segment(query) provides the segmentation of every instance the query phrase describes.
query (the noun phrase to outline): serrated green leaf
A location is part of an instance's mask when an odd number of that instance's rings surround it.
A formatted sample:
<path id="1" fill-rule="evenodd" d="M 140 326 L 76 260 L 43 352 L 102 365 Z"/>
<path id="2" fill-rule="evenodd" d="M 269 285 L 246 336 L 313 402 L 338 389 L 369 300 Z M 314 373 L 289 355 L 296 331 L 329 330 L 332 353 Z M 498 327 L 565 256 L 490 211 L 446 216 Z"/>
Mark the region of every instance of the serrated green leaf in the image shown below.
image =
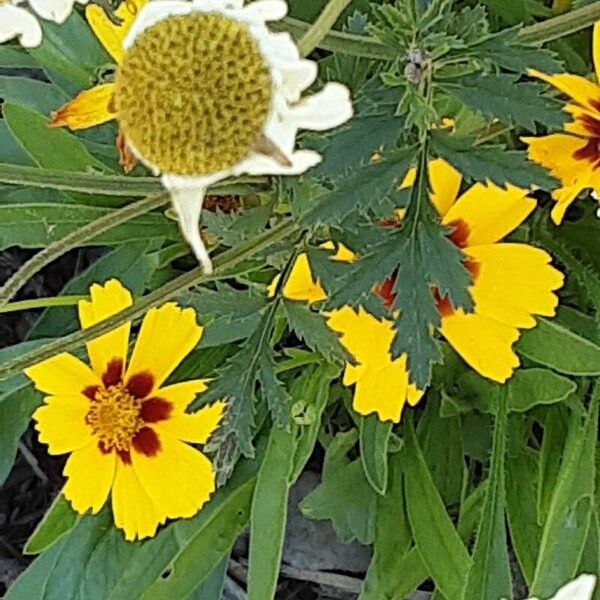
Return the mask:
<path id="1" fill-rule="evenodd" d="M 277 376 L 275 370 L 276 366 L 273 357 L 272 351 L 263 348 L 259 357 L 258 370 L 258 377 L 263 395 L 266 399 L 272 417 L 277 427 L 285 428 L 289 428 L 290 424 L 291 410 L 291 397 Z"/>
<path id="2" fill-rule="evenodd" d="M 526 188 L 534 185 L 548 189 L 555 187 L 557 182 L 543 169 L 537 165 L 527 161 L 526 153 L 514 150 L 509 150 L 499 145 L 486 145 L 476 146 L 472 138 L 460 138 L 443 132 L 432 132 L 431 139 L 431 146 L 433 151 L 452 165 L 466 177 L 476 181 L 484 181 L 488 179 L 502 187 L 509 183 Z"/>
<path id="3" fill-rule="evenodd" d="M 288 322 L 289 326 L 298 337 L 312 350 L 321 353 L 327 361 L 342 361 L 347 358 L 345 353 L 339 342 L 337 335 L 330 329 L 326 325 L 325 319 L 321 314 L 313 312 L 306 304 L 292 301 L 284 300 L 283 304 Z"/>
<path id="4" fill-rule="evenodd" d="M 534 329 L 524 332 L 516 347 L 519 353 L 538 364 L 543 365 L 565 374 L 581 376 L 592 376 L 600 374 L 600 346 L 574 333 L 558 323 L 544 319 L 539 319 L 538 324 Z"/>
<path id="5" fill-rule="evenodd" d="M 458 99 L 470 109 L 480 113 L 491 119 L 497 118 L 504 122 L 523 126 L 531 131 L 536 131 L 536 122 L 550 128 L 560 128 L 566 121 L 565 114 L 561 109 L 561 105 L 555 100 L 545 94 L 545 87 L 537 83 L 530 82 L 520 83 L 518 75 L 501 73 L 482 75 L 478 74 L 460 78 L 456 83 L 442 84 L 441 88 Z"/>
<path id="6" fill-rule="evenodd" d="M 582 426 L 580 415 L 574 412 L 571 417 L 567 442 L 557 481 L 544 527 L 531 593 L 541 597 L 549 597 L 576 575 L 589 529 L 595 481 L 595 460 L 598 425 L 598 405 L 600 398 L 600 390 L 597 386 L 592 397 L 589 413 L 585 415 L 585 421 Z"/>
<path id="7" fill-rule="evenodd" d="M 366 477 L 372 487 L 378 494 L 383 495 L 386 493 L 388 482 L 388 446 L 393 424 L 390 422 L 381 422 L 375 414 L 359 418 L 359 436 L 361 459 Z"/>
<path id="8" fill-rule="evenodd" d="M 506 499 L 505 492 L 505 463 L 507 424 L 507 396 L 506 391 L 500 396 L 493 438 L 490 473 L 481 517 L 472 556 L 472 561 L 462 599 L 467 600 L 479 600 L 483 598 L 512 598 L 512 585 L 506 535 L 505 510 Z"/>
<path id="9" fill-rule="evenodd" d="M 517 454 L 509 453 L 507 458 L 506 481 L 506 498 L 507 516 L 511 540 L 520 568 L 529 587 L 533 580 L 541 539 L 541 528 L 537 522 L 536 497 L 536 484 L 538 468 L 538 457 L 535 452 L 525 447 L 521 447 Z"/>
<path id="10" fill-rule="evenodd" d="M 62 493 L 59 493 L 46 513 L 28 540 L 23 551 L 26 554 L 38 554 L 46 550 L 68 533 L 76 526 L 81 517 L 72 508 Z"/>
<path id="11" fill-rule="evenodd" d="M 301 220 L 305 224 L 342 222 L 345 218 L 354 213 L 364 213 L 381 202 L 404 177 L 415 157 L 415 148 L 385 151 L 379 159 L 359 167 L 337 182 L 337 186 L 333 191 L 325 192 L 315 200 L 315 205 L 304 214 Z"/>
<path id="12" fill-rule="evenodd" d="M 415 543 L 430 574 L 440 592 L 447 598 L 460 598 L 466 583 L 471 561 L 465 546 L 451 521 L 432 479 L 420 449 L 411 423 L 406 425 L 405 447 L 403 453 L 404 479 L 407 509 Z"/>

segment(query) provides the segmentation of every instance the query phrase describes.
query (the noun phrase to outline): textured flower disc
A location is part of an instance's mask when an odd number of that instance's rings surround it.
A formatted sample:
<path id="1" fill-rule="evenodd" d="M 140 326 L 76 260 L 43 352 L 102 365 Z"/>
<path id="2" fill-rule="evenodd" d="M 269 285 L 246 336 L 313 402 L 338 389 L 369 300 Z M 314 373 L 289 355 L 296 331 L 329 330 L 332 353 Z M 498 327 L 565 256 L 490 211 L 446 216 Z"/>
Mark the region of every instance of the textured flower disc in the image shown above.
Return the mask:
<path id="1" fill-rule="evenodd" d="M 126 137 L 147 161 L 164 173 L 187 175 L 209 174 L 230 168 L 248 155 L 253 144 L 261 133 L 270 108 L 272 89 L 268 67 L 246 25 L 217 14 L 194 13 L 187 15 L 169 17 L 142 32 L 127 51 L 116 78 L 115 106 L 120 124 Z"/>

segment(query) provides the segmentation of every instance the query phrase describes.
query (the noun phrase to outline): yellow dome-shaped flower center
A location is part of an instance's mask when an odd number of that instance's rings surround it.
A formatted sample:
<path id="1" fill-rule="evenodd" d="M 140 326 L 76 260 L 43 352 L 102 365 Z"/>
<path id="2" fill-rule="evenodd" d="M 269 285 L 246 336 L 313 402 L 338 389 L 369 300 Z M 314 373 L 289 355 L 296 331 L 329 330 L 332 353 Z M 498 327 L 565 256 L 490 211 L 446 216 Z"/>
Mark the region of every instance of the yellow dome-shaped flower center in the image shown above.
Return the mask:
<path id="1" fill-rule="evenodd" d="M 162 172 L 184 175 L 203 175 L 228 169 L 247 156 L 261 133 L 270 108 L 272 91 L 269 69 L 246 25 L 217 14 L 194 13 L 187 15 L 169 17 L 143 31 L 126 52 L 116 77 L 114 105 L 124 135 L 144 158 Z"/>
<path id="2" fill-rule="evenodd" d="M 119 451 L 126 451 L 130 448 L 132 439 L 142 426 L 140 417 L 141 401 L 130 394 L 122 384 L 107 387 L 98 390 L 90 404 L 90 408 L 86 416 L 86 422 L 92 429 L 99 441 L 106 450 L 115 449 Z"/>

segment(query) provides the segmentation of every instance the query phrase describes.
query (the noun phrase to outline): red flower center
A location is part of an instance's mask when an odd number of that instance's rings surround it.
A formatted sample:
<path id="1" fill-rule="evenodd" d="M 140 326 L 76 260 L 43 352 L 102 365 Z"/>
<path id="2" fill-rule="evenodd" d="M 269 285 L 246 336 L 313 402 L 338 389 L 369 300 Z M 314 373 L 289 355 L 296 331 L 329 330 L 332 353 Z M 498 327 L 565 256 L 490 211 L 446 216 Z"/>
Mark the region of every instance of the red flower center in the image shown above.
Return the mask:
<path id="1" fill-rule="evenodd" d="M 172 411 L 172 404 L 166 400 L 156 397 L 147 398 L 154 386 L 154 380 L 151 374 L 144 372 L 136 374 L 129 378 L 127 383 L 123 383 L 123 362 L 119 359 L 113 359 L 109 363 L 102 379 L 103 385 L 86 388 L 82 393 L 90 399 L 90 407 L 84 420 L 98 440 L 98 447 L 104 453 L 116 452 L 124 464 L 131 464 L 131 448 L 147 456 L 153 456 L 160 450 L 160 442 L 155 431 L 146 425 L 167 419 Z"/>
<path id="2" fill-rule="evenodd" d="M 585 146 L 574 152 L 572 156 L 576 160 L 589 162 L 593 164 L 593 168 L 596 169 L 600 168 L 600 121 L 589 115 L 583 115 L 577 118 L 577 120 L 591 136 Z"/>

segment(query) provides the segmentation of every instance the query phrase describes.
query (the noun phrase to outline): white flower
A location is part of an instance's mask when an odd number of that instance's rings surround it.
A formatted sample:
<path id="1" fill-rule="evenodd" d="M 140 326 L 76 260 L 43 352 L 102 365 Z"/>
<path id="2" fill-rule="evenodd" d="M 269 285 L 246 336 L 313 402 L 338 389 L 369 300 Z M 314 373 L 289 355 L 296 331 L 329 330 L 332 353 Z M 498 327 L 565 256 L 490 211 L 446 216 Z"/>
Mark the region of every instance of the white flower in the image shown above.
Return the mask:
<path id="1" fill-rule="evenodd" d="M 34 47 L 39 46 L 42 40 L 42 30 L 36 15 L 44 19 L 59 23 L 63 23 L 73 10 L 74 0 L 30 0 L 26 3 L 19 0 L 8 0 L 3 2 L 0 0 L 0 44 L 18 37 L 20 45 L 26 47 Z M 88 0 L 76 0 L 82 4 Z"/>
<path id="2" fill-rule="evenodd" d="M 550 600 L 592 600 L 596 583 L 596 576 L 587 574 L 584 574 L 562 587 Z M 531 598 L 527 600 L 539 600 L 536 598 Z"/>
<path id="3" fill-rule="evenodd" d="M 125 56 L 116 77 L 114 103 L 117 118 L 131 151 L 157 175 L 171 194 L 182 232 L 206 272 L 212 272 L 212 264 L 200 236 L 198 225 L 205 191 L 208 186 L 227 177 L 241 175 L 295 175 L 303 173 L 322 159 L 315 151 L 294 149 L 298 130 L 321 131 L 338 126 L 352 117 L 353 110 L 348 89 L 339 83 L 327 83 L 322 90 L 306 98 L 300 96 L 316 80 L 317 64 L 301 57 L 289 33 L 273 33 L 267 27 L 266 22 L 282 19 L 287 14 L 287 4 L 282 0 L 258 0 L 244 6 L 243 0 L 157 0 L 147 4 L 141 11 L 124 41 Z"/>

